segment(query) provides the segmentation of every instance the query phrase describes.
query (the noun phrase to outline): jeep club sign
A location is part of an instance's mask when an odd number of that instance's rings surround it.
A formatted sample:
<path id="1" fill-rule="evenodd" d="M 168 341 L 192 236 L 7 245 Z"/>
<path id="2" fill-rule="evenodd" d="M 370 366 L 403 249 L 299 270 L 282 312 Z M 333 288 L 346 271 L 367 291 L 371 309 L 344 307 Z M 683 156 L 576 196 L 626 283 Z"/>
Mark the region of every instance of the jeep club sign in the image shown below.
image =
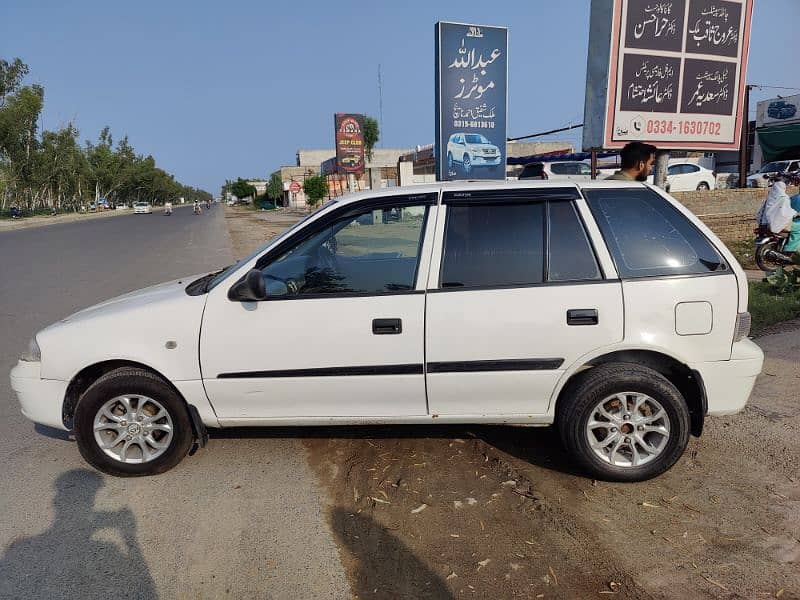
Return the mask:
<path id="1" fill-rule="evenodd" d="M 591 11 L 583 145 L 584 149 L 616 149 L 633 140 L 650 142 L 663 149 L 708 150 L 738 149 L 742 127 L 744 90 L 753 0 L 592 0 Z"/>
<path id="2" fill-rule="evenodd" d="M 340 173 L 362 175 L 365 167 L 364 128 L 364 114 L 351 114 L 335 113 L 335 138 L 337 171 Z"/>

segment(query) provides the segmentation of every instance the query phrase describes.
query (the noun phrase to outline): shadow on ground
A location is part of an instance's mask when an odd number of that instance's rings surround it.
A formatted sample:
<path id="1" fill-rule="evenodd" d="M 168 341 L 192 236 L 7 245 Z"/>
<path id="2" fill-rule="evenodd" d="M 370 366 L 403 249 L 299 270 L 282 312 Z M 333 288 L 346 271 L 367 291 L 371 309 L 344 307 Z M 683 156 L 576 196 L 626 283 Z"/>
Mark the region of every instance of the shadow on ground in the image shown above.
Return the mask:
<path id="1" fill-rule="evenodd" d="M 331 512 L 331 525 L 340 543 L 349 554 L 353 562 L 351 570 L 354 595 L 359 598 L 449 599 L 453 597 L 445 582 L 431 570 L 401 541 L 369 516 L 350 512 L 338 506 Z"/>
<path id="2" fill-rule="evenodd" d="M 211 439 L 228 439 L 291 438 L 301 440 L 339 439 L 358 440 L 403 439 L 478 439 L 495 448 L 538 467 L 571 475 L 585 476 L 570 460 L 561 444 L 557 430 L 553 427 L 473 426 L 443 425 L 434 426 L 418 425 L 398 425 L 394 426 L 305 427 L 276 427 L 215 429 L 209 430 Z"/>
<path id="3" fill-rule="evenodd" d="M 14 540 L 6 549 L 0 561 L 0 598 L 77 598 L 81 597 L 150 599 L 157 597 L 155 586 L 136 537 L 136 523 L 133 513 L 126 508 L 118 511 L 97 511 L 94 507 L 96 494 L 104 485 L 102 477 L 91 470 L 76 469 L 59 475 L 55 483 L 54 522 L 46 531 L 38 535 Z"/>

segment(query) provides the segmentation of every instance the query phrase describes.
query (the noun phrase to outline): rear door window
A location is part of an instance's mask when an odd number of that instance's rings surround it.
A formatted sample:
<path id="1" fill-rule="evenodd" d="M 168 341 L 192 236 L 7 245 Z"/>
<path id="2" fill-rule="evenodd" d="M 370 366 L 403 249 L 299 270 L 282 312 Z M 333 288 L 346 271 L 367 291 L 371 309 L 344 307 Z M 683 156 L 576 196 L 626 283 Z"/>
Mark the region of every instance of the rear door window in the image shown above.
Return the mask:
<path id="1" fill-rule="evenodd" d="M 701 232 L 681 213 L 665 199 L 652 190 L 645 188 L 626 189 L 586 189 L 584 193 L 591 209 L 615 262 L 618 272 L 622 278 L 631 278 L 674 275 L 703 274 L 727 270 L 725 261 Z"/>
<path id="2" fill-rule="evenodd" d="M 552 163 L 551 168 L 552 173 L 560 175 L 564 175 L 573 174 L 575 170 L 571 169 L 572 165 L 568 163 Z"/>
<path id="3" fill-rule="evenodd" d="M 596 280 L 601 278 L 601 273 L 595 255 L 582 224 L 576 212 L 572 202 L 549 202 L 548 259 L 548 281 Z"/>
<path id="4" fill-rule="evenodd" d="M 441 288 L 460 288 L 520 285 L 542 283 L 544 275 L 545 203 L 538 202 L 527 204 L 455 205 L 449 206 L 445 236 L 441 278 Z"/>

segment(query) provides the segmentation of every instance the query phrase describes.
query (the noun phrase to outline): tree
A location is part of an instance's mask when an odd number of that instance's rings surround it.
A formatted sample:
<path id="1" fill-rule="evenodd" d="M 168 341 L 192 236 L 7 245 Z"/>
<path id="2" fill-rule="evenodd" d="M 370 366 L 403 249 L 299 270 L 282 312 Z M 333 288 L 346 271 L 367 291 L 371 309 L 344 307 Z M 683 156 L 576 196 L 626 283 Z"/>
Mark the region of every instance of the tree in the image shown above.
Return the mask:
<path id="1" fill-rule="evenodd" d="M 172 175 L 157 167 L 154 157 L 137 155 L 125 135 L 115 146 L 110 129 L 105 126 L 95 143 L 87 141 L 83 147 L 78 142 L 79 131 L 73 122 L 55 131 L 37 131 L 44 100 L 44 87 L 37 85 L 22 85 L 29 69 L 18 57 L 11 62 L 0 59 L 0 209 L 14 204 L 31 209 L 77 207 L 86 202 L 86 196 L 99 200 L 102 196 L 116 203 L 128 203 L 139 199 L 160 202 L 180 196 L 201 200 L 211 199 L 210 193 L 179 184 Z"/>
<path id="2" fill-rule="evenodd" d="M 373 155 L 373 149 L 375 145 L 379 140 L 380 134 L 378 121 L 372 117 L 366 116 L 364 122 L 364 139 L 365 153 L 369 161 L 372 161 Z"/>
<path id="3" fill-rule="evenodd" d="M 270 177 L 266 192 L 267 196 L 275 203 L 283 197 L 283 183 L 279 172 L 273 172 Z"/>
<path id="4" fill-rule="evenodd" d="M 304 180 L 303 189 L 306 195 L 309 204 L 313 207 L 323 198 L 328 194 L 328 186 L 327 179 L 321 175 L 314 176 L 308 177 Z"/>
<path id="5" fill-rule="evenodd" d="M 251 197 L 255 198 L 257 191 L 255 187 L 242 178 L 238 178 L 235 182 L 231 183 L 228 187 L 228 191 L 238 198 L 242 199 L 244 198 Z"/>

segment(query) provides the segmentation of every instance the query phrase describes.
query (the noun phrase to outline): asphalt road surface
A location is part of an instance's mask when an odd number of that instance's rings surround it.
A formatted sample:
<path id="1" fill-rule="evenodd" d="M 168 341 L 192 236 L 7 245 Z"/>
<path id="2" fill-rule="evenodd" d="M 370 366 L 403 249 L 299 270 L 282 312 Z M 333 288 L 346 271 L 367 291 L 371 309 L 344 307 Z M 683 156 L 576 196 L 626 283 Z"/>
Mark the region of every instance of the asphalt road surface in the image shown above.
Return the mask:
<path id="1" fill-rule="evenodd" d="M 0 233 L 0 518 L 0 597 L 30 598 L 91 597 L 144 598 L 249 597 L 274 598 L 342 598 L 351 596 L 323 510 L 325 500 L 317 487 L 301 443 L 289 438 L 219 437 L 170 472 L 153 478 L 121 479 L 101 475 L 82 462 L 74 442 L 66 434 L 33 425 L 22 416 L 6 376 L 35 331 L 83 307 L 138 288 L 190 274 L 208 272 L 233 261 L 221 207 L 197 217 L 185 206 L 168 218 L 157 211 L 151 215 L 131 215 Z"/>

